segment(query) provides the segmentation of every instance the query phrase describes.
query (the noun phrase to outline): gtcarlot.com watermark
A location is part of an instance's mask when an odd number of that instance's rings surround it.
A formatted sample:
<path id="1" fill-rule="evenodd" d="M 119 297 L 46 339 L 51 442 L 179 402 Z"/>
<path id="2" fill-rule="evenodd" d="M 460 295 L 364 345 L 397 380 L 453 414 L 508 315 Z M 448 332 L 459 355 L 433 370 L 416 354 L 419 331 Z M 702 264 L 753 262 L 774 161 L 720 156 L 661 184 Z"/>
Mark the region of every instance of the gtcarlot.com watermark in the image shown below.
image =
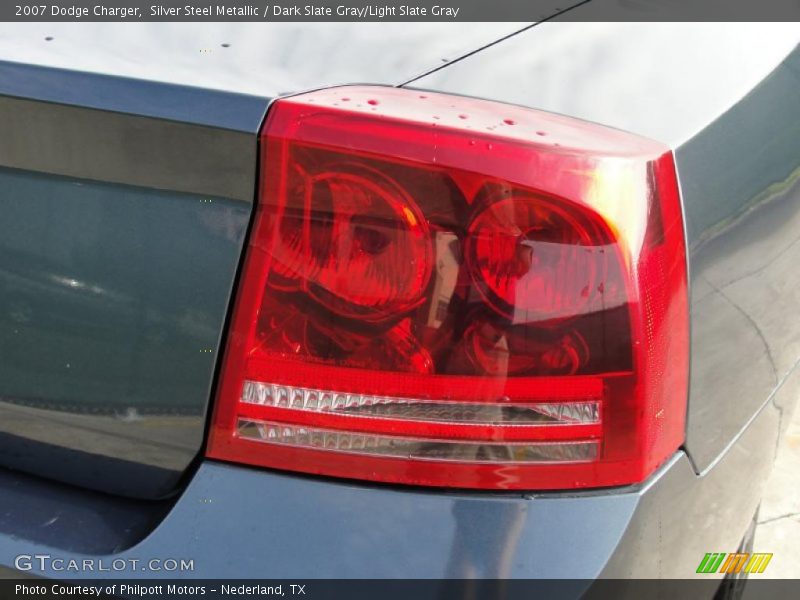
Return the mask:
<path id="1" fill-rule="evenodd" d="M 43 571 L 89 573 L 128 572 L 152 572 L 156 573 L 171 572 L 194 572 L 194 559 L 172 558 L 152 558 L 148 559 L 128 558 L 103 559 L 99 558 L 84 558 L 80 559 L 55 557 L 49 554 L 22 554 L 15 557 L 14 566 L 18 571 Z"/>

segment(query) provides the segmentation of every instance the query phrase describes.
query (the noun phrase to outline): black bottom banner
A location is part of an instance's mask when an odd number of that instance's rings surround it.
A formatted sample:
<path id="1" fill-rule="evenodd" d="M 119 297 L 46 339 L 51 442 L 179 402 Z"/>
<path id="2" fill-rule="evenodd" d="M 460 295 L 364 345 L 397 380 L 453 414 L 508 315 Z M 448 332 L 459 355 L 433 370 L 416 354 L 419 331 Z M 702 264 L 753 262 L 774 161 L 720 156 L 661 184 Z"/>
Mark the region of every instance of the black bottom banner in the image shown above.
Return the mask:
<path id="1" fill-rule="evenodd" d="M 589 599 L 646 598 L 650 600 L 678 600 L 737 596 L 739 585 L 733 586 L 728 582 L 720 588 L 721 581 L 713 579 L 677 580 L 354 580 L 122 580 L 80 580 L 60 581 L 24 578 L 0 580 L 0 599 L 43 598 L 49 599 L 120 598 L 151 600 L 178 600 L 200 598 L 211 600 L 226 598 L 249 599 L 286 598 L 305 600 L 341 599 L 358 600 L 478 600 Z M 800 580 L 749 580 L 744 591 L 744 598 L 764 599 L 800 597 Z"/>

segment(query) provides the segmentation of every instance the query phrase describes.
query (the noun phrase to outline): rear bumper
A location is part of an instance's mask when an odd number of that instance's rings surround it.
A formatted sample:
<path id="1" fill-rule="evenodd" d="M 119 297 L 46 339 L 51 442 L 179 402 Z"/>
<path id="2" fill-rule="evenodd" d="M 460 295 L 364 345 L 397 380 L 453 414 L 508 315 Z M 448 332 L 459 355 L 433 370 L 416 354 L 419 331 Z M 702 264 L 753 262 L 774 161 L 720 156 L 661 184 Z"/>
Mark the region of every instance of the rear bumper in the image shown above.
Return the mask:
<path id="1" fill-rule="evenodd" d="M 577 493 L 515 494 L 450 493 L 336 482 L 210 462 L 202 463 L 181 497 L 171 507 L 155 528 L 126 543 L 118 522 L 131 518 L 132 511 L 100 512 L 98 507 L 109 498 L 67 497 L 63 486 L 39 482 L 36 489 L 18 483 L 11 494 L 0 488 L 0 569 L 14 567 L 18 555 L 49 555 L 65 562 L 31 565 L 26 574 L 64 579 L 100 577 L 290 579 L 388 578 L 403 579 L 480 577 L 595 579 L 599 577 L 691 577 L 706 551 L 735 551 L 756 509 L 772 457 L 778 412 L 769 404 L 714 467 L 698 477 L 684 452 L 679 452 L 641 487 Z M 144 570 L 140 565 L 152 559 L 193 560 L 192 570 Z M 65 569 L 71 558 L 81 562 L 93 558 L 94 571 Z M 39 515 L 23 528 L 15 515 Z M 61 522 L 72 524 L 58 535 L 46 534 Z M 115 534 L 126 549 L 113 551 Z M 105 546 L 96 544 L 97 536 L 106 536 Z"/>

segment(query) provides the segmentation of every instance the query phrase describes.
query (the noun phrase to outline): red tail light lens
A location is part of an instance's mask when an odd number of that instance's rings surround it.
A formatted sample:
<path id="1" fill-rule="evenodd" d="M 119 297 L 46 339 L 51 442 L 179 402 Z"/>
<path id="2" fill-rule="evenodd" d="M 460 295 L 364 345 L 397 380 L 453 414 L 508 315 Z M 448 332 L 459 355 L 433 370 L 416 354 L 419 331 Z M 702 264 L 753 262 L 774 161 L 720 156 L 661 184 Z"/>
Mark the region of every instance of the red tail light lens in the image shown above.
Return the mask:
<path id="1" fill-rule="evenodd" d="M 277 238 L 272 254 L 274 263 L 271 284 L 286 291 L 303 290 L 322 305 L 344 316 L 374 320 L 382 320 L 412 307 L 420 301 L 431 270 L 432 254 L 429 231 L 424 217 L 404 190 L 378 171 L 345 162 L 329 165 L 321 172 L 313 157 L 300 154 L 293 165 L 283 213 L 270 215 L 277 229 Z"/>
<path id="2" fill-rule="evenodd" d="M 295 471 L 379 481 L 466 488 L 548 489 L 619 485 L 641 481 L 676 450 L 683 439 L 688 369 L 688 330 L 684 237 L 672 155 L 660 144 L 618 131 L 556 115 L 479 100 L 389 88 L 349 87 L 316 92 L 275 102 L 262 131 L 262 177 L 256 215 L 226 353 L 208 452 L 214 458 Z"/>

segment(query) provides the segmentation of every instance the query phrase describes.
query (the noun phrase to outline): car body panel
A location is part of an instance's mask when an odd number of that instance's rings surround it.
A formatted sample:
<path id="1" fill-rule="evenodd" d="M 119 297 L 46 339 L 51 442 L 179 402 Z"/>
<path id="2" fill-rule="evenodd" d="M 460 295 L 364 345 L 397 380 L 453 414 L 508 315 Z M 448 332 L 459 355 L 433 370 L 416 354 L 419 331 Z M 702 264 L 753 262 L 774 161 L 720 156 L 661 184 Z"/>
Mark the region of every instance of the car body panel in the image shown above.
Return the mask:
<path id="1" fill-rule="evenodd" d="M 1 168 L 0 242 L 0 464 L 94 488 L 137 497 L 159 497 L 169 494 L 202 445 L 206 413 L 219 341 L 250 212 L 250 204 L 222 198 L 175 193 Z"/>
<path id="2" fill-rule="evenodd" d="M 744 98 L 702 132 L 677 150 L 676 157 L 684 200 L 691 265 L 692 369 L 686 446 L 699 469 L 707 469 L 731 439 L 797 367 L 800 356 L 800 323 L 796 308 L 800 302 L 800 184 L 800 102 L 800 48 L 796 50 Z"/>
<path id="3" fill-rule="evenodd" d="M 31 64 L 215 90 L 270 97 L 333 85 L 364 83 L 396 85 L 449 62 L 532 25 L 525 23 L 386 23 L 352 22 L 298 23 L 281 22 L 241 23 L 81 23 L 77 29 L 72 23 L 17 23 L 0 25 L 0 59 Z"/>
<path id="4" fill-rule="evenodd" d="M 30 545 L 90 556 L 108 555 L 128 548 L 148 535 L 174 504 L 170 501 L 146 501 L 123 498 L 70 485 L 0 467 L 0 502 L 2 509 L 0 516 L 0 528 L 8 543 L 7 550 L 22 553 Z M 13 567 L 13 557 L 9 555 L 3 558 L 0 568 L 0 579 L 4 576 L 4 567 Z"/>
<path id="5" fill-rule="evenodd" d="M 746 95 L 783 61 L 797 46 L 800 35 L 800 23 L 613 23 L 579 22 L 581 12 L 590 10 L 595 1 L 569 11 L 570 21 L 555 19 L 537 25 L 469 57 L 408 83 L 412 86 L 506 102 L 576 117 L 624 130 L 660 141 L 677 150 Z"/>
<path id="6" fill-rule="evenodd" d="M 0 147 L 0 166 L 91 180 L 228 198 L 252 203 L 256 168 L 256 134 L 265 114 L 269 98 L 183 87 L 175 85 L 4 62 L 0 62 L 0 121 L 3 128 L 3 143 Z"/>
<path id="7" fill-rule="evenodd" d="M 252 206 L 256 172 L 256 134 L 268 102 L 263 98 L 179 88 L 174 86 L 4 63 L 0 67 L 0 116 L 4 142 L 0 145 L 0 422 L 0 464 L 76 484 L 135 497 L 160 497 L 171 494 L 200 449 L 220 340 Z"/>

